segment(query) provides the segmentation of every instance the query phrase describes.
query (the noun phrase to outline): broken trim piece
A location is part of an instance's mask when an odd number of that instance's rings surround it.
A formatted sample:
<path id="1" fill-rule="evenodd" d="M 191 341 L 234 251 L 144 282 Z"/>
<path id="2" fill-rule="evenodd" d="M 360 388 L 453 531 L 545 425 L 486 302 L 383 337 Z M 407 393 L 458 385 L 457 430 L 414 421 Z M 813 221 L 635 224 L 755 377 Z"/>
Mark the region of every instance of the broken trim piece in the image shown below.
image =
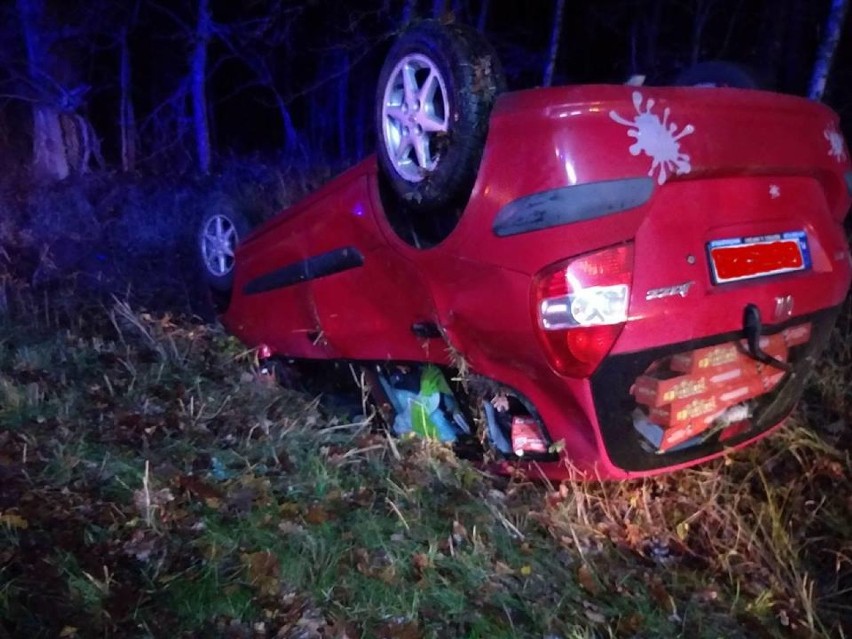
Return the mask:
<path id="1" fill-rule="evenodd" d="M 492 228 L 497 237 L 505 237 L 593 219 L 641 206 L 649 201 L 654 189 L 654 182 L 649 176 L 596 182 L 558 188 L 533 194 L 516 199 L 502 208 L 496 216 Z"/>
<path id="2" fill-rule="evenodd" d="M 331 275 L 362 266 L 364 262 L 364 257 L 358 249 L 350 246 L 320 254 L 277 269 L 259 276 L 246 283 L 243 288 L 243 293 L 247 295 L 262 293 Z"/>

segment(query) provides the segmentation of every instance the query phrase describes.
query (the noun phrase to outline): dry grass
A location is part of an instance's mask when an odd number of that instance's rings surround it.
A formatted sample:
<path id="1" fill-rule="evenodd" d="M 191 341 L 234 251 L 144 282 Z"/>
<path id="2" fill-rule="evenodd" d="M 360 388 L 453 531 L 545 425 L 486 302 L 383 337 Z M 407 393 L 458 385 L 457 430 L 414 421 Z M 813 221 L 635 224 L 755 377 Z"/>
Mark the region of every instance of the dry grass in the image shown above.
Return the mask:
<path id="1" fill-rule="evenodd" d="M 848 636 L 852 612 L 848 603 L 852 589 L 852 468 L 849 430 L 835 425 L 848 414 L 849 398 L 837 376 L 848 375 L 848 317 L 839 322 L 830 353 L 809 388 L 807 405 L 778 433 L 750 449 L 693 470 L 636 482 L 543 484 L 491 477 L 438 443 L 392 439 L 367 420 L 350 422 L 323 412 L 316 399 L 280 390 L 256 368 L 255 356 L 219 330 L 166 315 L 140 313 L 122 301 L 73 319 L 58 311 L 40 312 L 28 325 L 8 323 L 0 330 L 1 478 L 0 614 L 12 635 L 54 636 L 62 632 L 154 636 L 177 629 L 199 636 L 243 636 L 255 626 L 257 636 L 452 636 L 655 637 Z"/>

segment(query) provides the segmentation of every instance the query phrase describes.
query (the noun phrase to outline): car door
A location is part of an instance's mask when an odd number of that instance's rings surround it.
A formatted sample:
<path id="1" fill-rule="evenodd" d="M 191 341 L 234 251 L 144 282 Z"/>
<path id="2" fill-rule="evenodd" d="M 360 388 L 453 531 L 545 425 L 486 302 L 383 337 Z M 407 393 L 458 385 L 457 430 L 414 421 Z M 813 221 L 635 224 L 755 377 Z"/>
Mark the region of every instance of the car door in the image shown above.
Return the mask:
<path id="1" fill-rule="evenodd" d="M 435 313 L 432 297 L 423 276 L 412 263 L 388 245 L 376 222 L 368 191 L 369 183 L 376 176 L 366 173 L 335 193 L 325 204 L 325 209 L 312 227 L 311 244 L 316 255 L 326 256 L 337 264 L 326 265 L 329 274 L 311 280 L 312 293 L 323 338 L 341 358 L 364 360 L 438 361 L 446 355 L 440 341 L 434 339 Z"/>

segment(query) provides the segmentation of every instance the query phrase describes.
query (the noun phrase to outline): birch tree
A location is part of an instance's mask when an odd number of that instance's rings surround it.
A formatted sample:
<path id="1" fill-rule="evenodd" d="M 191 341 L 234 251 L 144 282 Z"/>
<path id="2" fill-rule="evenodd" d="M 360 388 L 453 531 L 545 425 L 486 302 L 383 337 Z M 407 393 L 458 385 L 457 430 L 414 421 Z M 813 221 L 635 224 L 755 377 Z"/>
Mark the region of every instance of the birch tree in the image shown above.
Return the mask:
<path id="1" fill-rule="evenodd" d="M 825 29 L 814 67 L 808 91 L 808 98 L 815 100 L 821 100 L 824 93 L 834 57 L 840 38 L 844 22 L 848 9 L 848 0 L 832 0 L 831 6 Z"/>
<path id="2" fill-rule="evenodd" d="M 190 64 L 190 78 L 192 102 L 193 122 L 198 169 L 201 173 L 206 174 L 210 171 L 212 156 L 206 89 L 207 79 L 207 63 L 208 47 L 212 30 L 212 18 L 210 10 L 209 0 L 198 0 L 197 18 Z"/>
<path id="3" fill-rule="evenodd" d="M 119 82 L 120 89 L 119 112 L 119 120 L 121 148 L 121 158 L 122 170 L 126 172 L 131 171 L 135 168 L 136 162 L 137 131 L 135 113 L 131 91 L 132 85 L 131 56 L 128 38 L 128 28 L 123 28 L 120 35 L 120 59 Z"/>
<path id="4" fill-rule="evenodd" d="M 171 111 L 176 107 L 182 107 L 186 97 L 189 97 L 189 104 L 195 164 L 198 171 L 203 174 L 209 173 L 211 167 L 213 153 L 211 140 L 207 93 L 208 67 L 208 50 L 215 28 L 209 0 L 194 0 L 192 21 L 186 20 L 170 7 L 154 2 L 149 3 L 153 8 L 171 18 L 178 26 L 190 45 L 187 57 L 187 71 L 174 93 L 149 117 L 156 123 L 156 113 L 169 107 Z"/>
<path id="5" fill-rule="evenodd" d="M 39 177 L 62 180 L 73 171 L 86 172 L 93 158 L 100 162 L 99 142 L 91 124 L 82 112 L 85 98 L 89 90 L 76 63 L 76 40 L 85 33 L 56 18 L 47 0 L 15 0 L 26 60 L 26 71 L 20 75 L 25 79 L 25 99 L 31 103 L 32 121 L 32 164 L 34 173 Z"/>
<path id="6" fill-rule="evenodd" d="M 131 30 L 137 21 L 141 0 L 136 0 L 128 15 L 124 16 L 123 22 L 119 28 L 118 45 L 120 51 L 119 70 L 118 76 L 120 93 L 119 102 L 119 129 L 121 160 L 122 171 L 127 172 L 135 170 L 137 157 L 138 133 L 132 90 L 132 59 L 129 39 Z"/>
<path id="7" fill-rule="evenodd" d="M 554 17 L 551 32 L 550 42 L 548 50 L 548 55 L 545 66 L 542 85 L 548 87 L 552 85 L 556 62 L 560 45 L 562 26 L 565 4 L 565 0 L 555 0 Z"/>
<path id="8" fill-rule="evenodd" d="M 479 32 L 484 33 L 486 26 L 488 18 L 490 7 L 490 0 L 482 0 L 480 6 L 477 18 L 476 27 Z"/>

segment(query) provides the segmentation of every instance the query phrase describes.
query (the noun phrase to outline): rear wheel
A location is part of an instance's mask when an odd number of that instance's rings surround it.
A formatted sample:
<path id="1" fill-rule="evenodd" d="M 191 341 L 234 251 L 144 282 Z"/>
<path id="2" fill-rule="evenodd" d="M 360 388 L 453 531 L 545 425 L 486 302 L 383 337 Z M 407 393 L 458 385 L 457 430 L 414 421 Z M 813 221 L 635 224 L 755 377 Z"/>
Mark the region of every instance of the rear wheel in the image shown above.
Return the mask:
<path id="1" fill-rule="evenodd" d="M 435 21 L 424 21 L 407 30 L 390 50 L 381 72 L 378 86 L 376 116 L 378 162 L 390 190 L 412 213 L 434 212 L 465 205 L 476 176 L 485 141 L 491 109 L 498 94 L 505 89 L 505 79 L 496 54 L 481 35 L 471 28 L 457 24 L 444 25 Z"/>
<path id="2" fill-rule="evenodd" d="M 748 89 L 762 89 L 762 85 L 753 72 L 742 66 L 728 61 L 707 61 L 696 64 L 681 71 L 675 79 L 674 84 L 677 86 L 722 87 Z"/>

